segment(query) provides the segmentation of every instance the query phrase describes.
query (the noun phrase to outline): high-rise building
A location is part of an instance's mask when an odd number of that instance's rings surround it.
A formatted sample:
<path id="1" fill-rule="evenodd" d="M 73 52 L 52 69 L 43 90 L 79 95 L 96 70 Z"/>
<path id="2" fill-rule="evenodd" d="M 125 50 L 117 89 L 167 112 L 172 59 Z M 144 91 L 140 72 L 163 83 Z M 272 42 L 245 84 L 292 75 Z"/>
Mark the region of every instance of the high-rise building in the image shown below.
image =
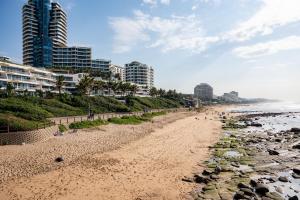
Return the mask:
<path id="1" fill-rule="evenodd" d="M 145 64 L 135 61 L 125 65 L 125 78 L 126 82 L 128 82 L 133 83 L 137 85 L 142 89 L 145 94 L 149 94 L 150 89 L 153 87 L 154 87 L 154 69 L 151 67 Z"/>
<path id="2" fill-rule="evenodd" d="M 38 67 L 47 67 L 52 66 L 52 60 L 53 42 L 50 36 L 50 31 L 49 33 L 51 21 L 51 5 L 50 0 L 28 0 L 28 3 L 23 6 L 23 60 L 24 64 L 33 66 Z"/>
<path id="3" fill-rule="evenodd" d="M 110 70 L 111 60 L 99 59 L 95 59 L 91 61 L 91 66 L 93 70 L 95 70 L 100 71 L 105 73 L 109 73 Z"/>
<path id="4" fill-rule="evenodd" d="M 202 101 L 211 101 L 213 98 L 213 89 L 209 84 L 205 83 L 201 83 L 201 84 L 196 86 L 194 89 L 194 96 Z"/>
<path id="5" fill-rule="evenodd" d="M 67 47 L 67 16 L 59 4 L 55 2 L 50 3 L 50 0 L 28 0 L 28 3 L 23 6 L 23 63 L 26 65 L 30 65 L 36 67 L 73 67 L 77 68 L 82 67 L 91 67 L 91 48 L 87 47 Z"/>
<path id="6" fill-rule="evenodd" d="M 60 47 L 55 49 L 53 53 L 53 66 L 56 67 L 70 67 L 75 68 L 90 67 L 91 65 L 91 48 L 87 47 Z"/>
<path id="7" fill-rule="evenodd" d="M 54 51 L 56 49 L 54 48 L 65 47 L 67 46 L 67 17 L 65 12 L 64 12 L 59 4 L 53 2 L 52 4 L 51 2 L 52 8 L 50 14 L 49 37 L 50 36 L 51 37 L 53 44 Z"/>

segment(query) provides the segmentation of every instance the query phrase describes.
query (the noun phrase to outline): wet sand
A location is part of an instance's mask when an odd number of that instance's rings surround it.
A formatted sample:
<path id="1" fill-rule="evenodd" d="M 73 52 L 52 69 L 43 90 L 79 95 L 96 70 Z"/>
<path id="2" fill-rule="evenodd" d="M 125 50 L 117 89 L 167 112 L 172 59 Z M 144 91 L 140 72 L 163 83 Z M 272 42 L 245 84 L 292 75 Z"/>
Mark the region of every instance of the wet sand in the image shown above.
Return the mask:
<path id="1" fill-rule="evenodd" d="M 0 147 L 0 153 L 5 156 L 0 158 L 1 171 L 5 170 L 2 165 L 8 169 L 7 160 L 16 164 L 10 163 L 14 170 L 8 178 L 0 184 L 0 199 L 31 199 L 69 199 L 122 199 L 126 200 L 139 199 L 188 199 L 188 193 L 195 185 L 190 183 L 186 183 L 181 180 L 184 176 L 188 176 L 201 169 L 201 163 L 209 157 L 208 147 L 218 140 L 221 132 L 221 124 L 218 119 L 218 115 L 214 111 L 223 111 L 225 107 L 215 107 L 204 113 L 173 113 L 155 119 L 153 123 L 147 123 L 136 126 L 126 126 L 110 125 L 97 130 L 86 130 L 60 139 L 60 145 L 53 147 L 53 141 L 33 145 L 13 147 Z M 53 159 L 57 154 L 62 154 L 66 160 L 61 164 L 54 163 Z M 12 157 L 15 152 L 22 153 L 22 159 L 23 163 Z M 40 153 L 37 160 L 27 155 L 34 152 Z M 24 177 L 23 170 L 27 168 L 28 177 Z M 83 139 L 88 135 L 87 142 Z M 105 136 L 99 138 L 100 133 Z M 81 152 L 79 157 L 77 151 Z M 47 160 L 43 160 L 46 155 Z"/>

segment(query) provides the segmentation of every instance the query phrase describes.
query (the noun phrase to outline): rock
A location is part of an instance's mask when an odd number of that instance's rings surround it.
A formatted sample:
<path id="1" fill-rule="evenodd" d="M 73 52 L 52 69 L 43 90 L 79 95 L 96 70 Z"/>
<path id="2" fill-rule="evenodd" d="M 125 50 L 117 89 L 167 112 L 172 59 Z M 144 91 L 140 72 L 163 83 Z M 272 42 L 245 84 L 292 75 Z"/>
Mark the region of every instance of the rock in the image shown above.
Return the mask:
<path id="1" fill-rule="evenodd" d="M 283 194 L 283 191 L 281 187 L 276 187 L 275 189 L 278 193 Z"/>
<path id="2" fill-rule="evenodd" d="M 299 174 L 300 174 L 300 168 L 294 168 L 293 171 L 294 173 Z"/>
<path id="3" fill-rule="evenodd" d="M 208 176 L 214 173 L 213 172 L 212 170 L 205 169 L 204 171 L 203 169 L 202 175 L 207 175 Z"/>
<path id="4" fill-rule="evenodd" d="M 234 167 L 239 168 L 240 166 L 238 163 L 234 162 L 233 162 L 230 164 Z"/>
<path id="5" fill-rule="evenodd" d="M 57 157 L 55 160 L 55 162 L 63 162 L 64 160 L 64 158 L 62 157 Z"/>
<path id="6" fill-rule="evenodd" d="M 220 173 L 222 170 L 223 169 L 219 166 L 216 166 L 214 170 L 214 171 L 216 174 L 220 174 Z"/>
<path id="7" fill-rule="evenodd" d="M 295 196 L 289 198 L 288 200 L 298 200 L 298 198 L 295 194 Z"/>
<path id="8" fill-rule="evenodd" d="M 258 182 L 252 179 L 250 180 L 250 184 L 252 187 L 256 187 L 258 183 L 256 183 Z"/>
<path id="9" fill-rule="evenodd" d="M 219 179 L 219 176 L 212 174 L 211 173 L 210 178 L 213 180 L 215 180 Z"/>
<path id="10" fill-rule="evenodd" d="M 278 179 L 279 181 L 284 182 L 288 182 L 289 181 L 287 177 L 285 176 L 280 176 Z"/>
<path id="11" fill-rule="evenodd" d="M 281 197 L 281 195 L 275 192 L 270 192 L 265 195 L 265 196 L 273 200 L 283 200 L 285 199 Z"/>
<path id="12" fill-rule="evenodd" d="M 280 143 L 282 140 L 281 138 L 276 138 L 275 141 L 276 142 Z"/>
<path id="13" fill-rule="evenodd" d="M 279 151 L 273 150 L 268 149 L 267 151 L 269 152 L 269 155 L 279 155 L 281 153 L 277 152 Z"/>
<path id="14" fill-rule="evenodd" d="M 256 196 L 256 195 L 251 189 L 247 188 L 241 188 L 240 190 L 244 192 L 244 194 L 248 195 L 249 196 Z"/>
<path id="15" fill-rule="evenodd" d="M 265 184 L 258 183 L 255 188 L 255 192 L 260 195 L 264 195 L 269 192 L 269 190 L 268 186 L 264 185 Z"/>
<path id="16" fill-rule="evenodd" d="M 245 199 L 245 197 L 244 192 L 240 191 L 236 192 L 233 198 L 234 199 L 238 200 L 239 199 Z"/>
<path id="17" fill-rule="evenodd" d="M 197 175 L 195 175 L 194 178 L 194 182 L 199 183 L 205 183 L 206 184 L 210 182 L 212 180 L 210 179 L 209 178 Z"/>
<path id="18" fill-rule="evenodd" d="M 299 144 L 293 145 L 293 147 L 291 148 L 296 149 L 300 149 L 300 142 Z"/>
<path id="19" fill-rule="evenodd" d="M 295 179 L 300 179 L 300 174 L 292 173 L 292 177 Z"/>
<path id="20" fill-rule="evenodd" d="M 262 124 L 261 124 L 257 122 L 251 122 L 250 126 L 257 127 L 262 127 Z"/>
<path id="21" fill-rule="evenodd" d="M 183 176 L 182 181 L 191 183 L 191 182 L 195 181 L 191 178 L 189 177 L 184 177 Z"/>
<path id="22" fill-rule="evenodd" d="M 293 128 L 289 131 L 295 133 L 300 133 L 300 128 Z"/>
<path id="23" fill-rule="evenodd" d="M 240 183 L 237 185 L 239 189 L 245 188 L 250 189 L 253 191 L 253 189 L 249 186 L 243 183 Z"/>

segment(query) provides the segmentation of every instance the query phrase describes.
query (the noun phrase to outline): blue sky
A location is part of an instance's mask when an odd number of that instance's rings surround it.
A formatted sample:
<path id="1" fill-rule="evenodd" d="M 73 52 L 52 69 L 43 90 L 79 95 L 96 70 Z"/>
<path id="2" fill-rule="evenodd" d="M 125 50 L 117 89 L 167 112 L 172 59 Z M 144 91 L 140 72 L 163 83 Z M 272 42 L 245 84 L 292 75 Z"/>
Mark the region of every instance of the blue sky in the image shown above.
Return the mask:
<path id="1" fill-rule="evenodd" d="M 111 59 L 113 63 L 122 65 L 133 60 L 137 60 L 153 66 L 155 70 L 155 83 L 157 87 L 170 88 L 186 93 L 192 93 L 195 85 L 204 82 L 210 83 L 214 88 L 217 95 L 233 90 L 239 91 L 242 97 L 262 97 L 300 101 L 300 0 L 294 0 L 137 0 L 112 0 L 108 1 L 90 0 L 86 1 L 78 0 L 59 0 L 68 15 L 68 45 L 81 45 L 93 47 L 93 57 Z M 0 16 L 0 54 L 8 56 L 18 61 L 22 60 L 21 8 L 26 0 L 1 0 Z"/>

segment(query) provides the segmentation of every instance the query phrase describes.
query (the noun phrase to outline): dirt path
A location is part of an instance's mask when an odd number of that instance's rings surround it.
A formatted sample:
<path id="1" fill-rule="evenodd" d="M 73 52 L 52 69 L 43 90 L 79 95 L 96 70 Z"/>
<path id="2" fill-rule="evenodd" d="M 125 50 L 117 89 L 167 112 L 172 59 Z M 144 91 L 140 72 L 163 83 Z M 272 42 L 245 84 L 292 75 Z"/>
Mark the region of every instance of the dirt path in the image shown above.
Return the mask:
<path id="1" fill-rule="evenodd" d="M 217 115 L 211 112 L 206 119 L 204 113 L 182 119 L 156 130 L 149 135 L 139 140 L 126 145 L 119 149 L 106 153 L 100 153 L 82 157 L 72 165 L 28 178 L 20 178 L 5 184 L 0 193 L 0 199 L 41 199 L 45 200 L 50 199 L 68 200 L 99 199 L 145 200 L 149 199 L 153 200 L 164 199 L 186 199 L 188 191 L 191 191 L 194 185 L 180 181 L 182 177 L 190 174 L 194 171 L 200 171 L 198 164 L 205 160 L 208 156 L 208 146 L 215 142 L 219 135 L 221 127 L 221 123 L 217 120 Z"/>

